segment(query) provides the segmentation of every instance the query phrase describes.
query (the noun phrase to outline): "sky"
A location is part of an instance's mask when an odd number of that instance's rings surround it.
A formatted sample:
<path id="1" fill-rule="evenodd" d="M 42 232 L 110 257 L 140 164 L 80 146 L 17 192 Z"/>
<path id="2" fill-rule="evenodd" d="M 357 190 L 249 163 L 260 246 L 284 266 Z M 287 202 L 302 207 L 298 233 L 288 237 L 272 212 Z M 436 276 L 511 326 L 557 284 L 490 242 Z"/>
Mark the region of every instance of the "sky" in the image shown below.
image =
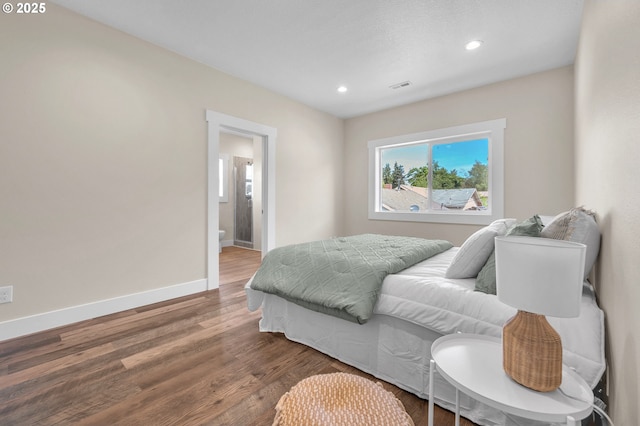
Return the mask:
<path id="1" fill-rule="evenodd" d="M 477 160 L 484 164 L 488 164 L 488 139 L 480 139 L 455 143 L 433 145 L 433 161 L 437 161 L 440 166 L 448 170 L 457 169 L 458 175 L 463 176 L 469 171 L 475 162 Z M 389 148 L 381 150 L 381 164 L 383 168 L 388 162 L 392 169 L 396 160 L 400 166 L 402 164 L 406 173 L 412 168 L 426 166 L 428 162 L 428 144 L 419 144 L 395 148 Z"/>

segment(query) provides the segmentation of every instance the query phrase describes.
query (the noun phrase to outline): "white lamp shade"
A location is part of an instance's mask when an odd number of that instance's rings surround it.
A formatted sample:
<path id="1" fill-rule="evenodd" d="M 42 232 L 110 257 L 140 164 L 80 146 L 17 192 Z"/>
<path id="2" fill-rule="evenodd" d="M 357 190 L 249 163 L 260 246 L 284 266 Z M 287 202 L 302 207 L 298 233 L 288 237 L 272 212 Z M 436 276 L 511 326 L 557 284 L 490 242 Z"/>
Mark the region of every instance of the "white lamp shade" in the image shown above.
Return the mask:
<path id="1" fill-rule="evenodd" d="M 556 317 L 577 317 L 580 312 L 580 304 L 582 293 L 586 248 L 584 244 L 546 238 L 515 236 L 495 237 L 495 257 L 497 296 L 500 301 L 517 309 L 528 312 Z"/>

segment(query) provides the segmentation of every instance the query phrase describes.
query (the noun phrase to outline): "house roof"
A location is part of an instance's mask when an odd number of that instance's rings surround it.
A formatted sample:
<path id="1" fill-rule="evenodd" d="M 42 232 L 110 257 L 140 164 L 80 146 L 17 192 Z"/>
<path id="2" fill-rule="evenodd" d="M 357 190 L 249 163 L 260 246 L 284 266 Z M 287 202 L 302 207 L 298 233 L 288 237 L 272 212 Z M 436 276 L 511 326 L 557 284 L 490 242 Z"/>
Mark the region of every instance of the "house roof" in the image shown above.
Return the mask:
<path id="1" fill-rule="evenodd" d="M 432 190 L 434 202 L 438 203 L 448 208 L 453 208 L 460 209 L 464 207 L 474 195 L 477 192 L 475 188 L 466 188 L 462 189 L 446 189 Z"/>
<path id="2" fill-rule="evenodd" d="M 427 210 L 428 201 L 426 197 L 421 195 L 414 191 L 403 189 L 398 190 L 396 189 L 383 188 L 381 194 L 382 206 L 385 210 L 392 211 L 411 211 L 411 206 L 417 206 L 419 211 L 423 211 Z"/>
<path id="3" fill-rule="evenodd" d="M 429 203 L 426 188 L 414 187 L 407 185 L 401 185 L 400 190 L 387 188 L 382 189 L 381 196 L 383 208 L 390 211 L 413 211 L 412 206 L 416 206 L 419 212 L 426 210 Z M 463 209 L 471 200 L 477 207 L 481 206 L 481 201 L 475 188 L 464 188 L 460 189 L 448 189 L 432 190 L 433 199 L 431 203 L 431 209 L 435 210 L 448 209 Z"/>

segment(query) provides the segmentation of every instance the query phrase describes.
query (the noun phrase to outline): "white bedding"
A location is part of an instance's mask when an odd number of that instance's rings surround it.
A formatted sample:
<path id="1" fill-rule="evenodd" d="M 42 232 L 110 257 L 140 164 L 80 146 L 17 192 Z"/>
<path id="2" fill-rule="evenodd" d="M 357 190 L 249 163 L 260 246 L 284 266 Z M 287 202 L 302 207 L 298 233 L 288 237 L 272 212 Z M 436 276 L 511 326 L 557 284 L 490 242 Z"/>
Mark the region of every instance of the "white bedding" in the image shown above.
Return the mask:
<path id="1" fill-rule="evenodd" d="M 449 279 L 444 277 L 448 265 L 458 249 L 454 248 L 394 275 L 390 275 L 384 280 L 382 291 L 374 312 L 402 319 L 431 329 L 444 335 L 458 332 L 483 334 L 501 337 L 502 328 L 506 321 L 517 313 L 515 309 L 500 302 L 496 296 L 474 291 L 475 279 Z M 605 369 L 604 352 L 604 315 L 597 305 L 591 285 L 585 281 L 580 316 L 576 318 L 546 318 L 561 336 L 563 347 L 563 362 L 576 370 L 592 388 L 596 386 Z"/>
<path id="2" fill-rule="evenodd" d="M 459 332 L 484 334 L 500 337 L 504 322 L 515 314 L 514 309 L 498 301 L 496 296 L 474 291 L 475 279 L 446 279 L 445 271 L 459 248 L 455 247 L 403 271 L 386 277 L 372 319 L 363 326 L 305 309 L 278 297 L 261 293 L 246 287 L 250 311 L 263 307 L 260 331 L 283 332 L 289 339 L 309 346 L 424 398 L 428 397 L 428 374 L 431 344 L 438 336 Z M 563 343 L 563 362 L 576 370 L 592 388 L 596 386 L 605 369 L 604 346 L 604 317 L 597 305 L 590 285 L 585 281 L 580 317 L 571 319 L 547 318 L 559 333 Z M 515 420 L 463 396 L 461 400 L 461 413 L 478 424 L 527 424 L 520 420 Z M 434 399 L 437 404 L 449 409 L 453 407 L 454 396 L 452 387 L 439 378 Z"/>

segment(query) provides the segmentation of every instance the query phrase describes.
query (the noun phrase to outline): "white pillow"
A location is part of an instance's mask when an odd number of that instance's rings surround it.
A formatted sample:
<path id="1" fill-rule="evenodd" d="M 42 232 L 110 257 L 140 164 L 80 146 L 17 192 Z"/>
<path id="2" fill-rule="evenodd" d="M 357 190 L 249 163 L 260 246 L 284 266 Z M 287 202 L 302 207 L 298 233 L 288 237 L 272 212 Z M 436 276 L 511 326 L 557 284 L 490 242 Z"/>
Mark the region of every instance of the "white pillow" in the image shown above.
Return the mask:
<path id="1" fill-rule="evenodd" d="M 516 219 L 500 219 L 493 222 L 489 225 L 477 231 L 466 240 L 454 257 L 445 274 L 445 278 L 467 278 L 476 277 L 490 256 L 494 249 L 494 241 L 495 237 L 505 235 L 510 226 L 516 222 Z"/>

